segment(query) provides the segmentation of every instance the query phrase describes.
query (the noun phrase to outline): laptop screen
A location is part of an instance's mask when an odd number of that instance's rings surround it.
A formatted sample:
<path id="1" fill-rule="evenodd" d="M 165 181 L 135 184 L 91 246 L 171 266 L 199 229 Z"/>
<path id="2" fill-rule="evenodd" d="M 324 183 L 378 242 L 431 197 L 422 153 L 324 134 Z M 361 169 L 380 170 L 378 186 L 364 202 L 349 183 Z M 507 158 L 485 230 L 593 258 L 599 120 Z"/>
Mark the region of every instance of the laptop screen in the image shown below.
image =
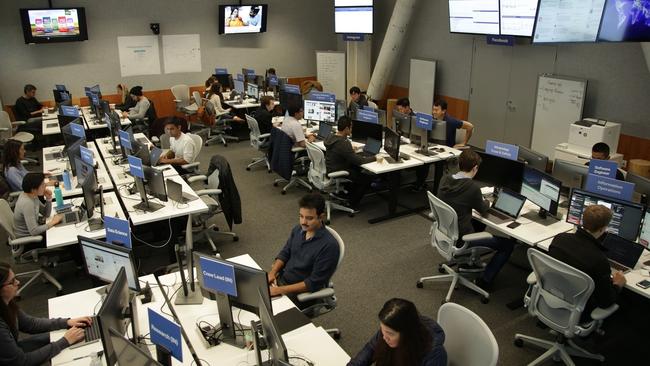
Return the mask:
<path id="1" fill-rule="evenodd" d="M 607 248 L 606 255 L 610 260 L 630 268 L 634 268 L 644 249 L 644 247 L 636 242 L 628 240 L 620 236 L 608 233 L 603 242 L 604 247 Z"/>
<path id="2" fill-rule="evenodd" d="M 318 138 L 323 140 L 328 137 L 331 133 L 332 129 L 332 125 L 329 124 L 321 121 L 319 124 Z"/>
<path id="3" fill-rule="evenodd" d="M 518 215 L 525 202 L 526 198 L 513 192 L 510 192 L 506 190 L 501 190 L 495 203 L 493 207 L 500 211 L 505 213 L 515 219 Z"/>
<path id="4" fill-rule="evenodd" d="M 368 153 L 374 154 L 378 154 L 381 148 L 381 141 L 377 140 L 373 138 L 369 137 L 367 140 L 363 150 Z"/>

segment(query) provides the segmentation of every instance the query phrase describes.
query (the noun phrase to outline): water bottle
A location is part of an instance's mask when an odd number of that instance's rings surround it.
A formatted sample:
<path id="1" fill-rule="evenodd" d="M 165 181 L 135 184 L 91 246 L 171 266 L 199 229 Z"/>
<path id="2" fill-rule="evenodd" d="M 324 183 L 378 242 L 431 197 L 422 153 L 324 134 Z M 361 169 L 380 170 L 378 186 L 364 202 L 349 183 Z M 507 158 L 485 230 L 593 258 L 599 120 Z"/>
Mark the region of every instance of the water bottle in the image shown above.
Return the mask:
<path id="1" fill-rule="evenodd" d="M 64 170 L 63 174 L 64 188 L 67 190 L 71 190 L 72 188 L 71 179 L 70 174 L 68 170 Z"/>
<path id="2" fill-rule="evenodd" d="M 61 208 L 63 205 L 63 199 L 62 192 L 59 186 L 59 182 L 56 182 L 55 185 L 54 192 L 56 204 L 57 208 Z"/>

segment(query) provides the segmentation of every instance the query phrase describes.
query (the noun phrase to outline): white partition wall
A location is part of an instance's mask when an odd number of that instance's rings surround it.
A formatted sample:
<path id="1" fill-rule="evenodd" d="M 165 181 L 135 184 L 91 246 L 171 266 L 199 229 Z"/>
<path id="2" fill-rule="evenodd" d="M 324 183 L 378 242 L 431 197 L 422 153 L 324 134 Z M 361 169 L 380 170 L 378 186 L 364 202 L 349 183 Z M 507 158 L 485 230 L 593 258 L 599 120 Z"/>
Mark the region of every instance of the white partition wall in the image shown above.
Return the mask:
<path id="1" fill-rule="evenodd" d="M 431 113 L 434 99 L 435 81 L 436 61 L 432 60 L 411 59 L 410 66 L 409 93 L 409 97 L 411 108 L 415 111 L 429 114 Z"/>

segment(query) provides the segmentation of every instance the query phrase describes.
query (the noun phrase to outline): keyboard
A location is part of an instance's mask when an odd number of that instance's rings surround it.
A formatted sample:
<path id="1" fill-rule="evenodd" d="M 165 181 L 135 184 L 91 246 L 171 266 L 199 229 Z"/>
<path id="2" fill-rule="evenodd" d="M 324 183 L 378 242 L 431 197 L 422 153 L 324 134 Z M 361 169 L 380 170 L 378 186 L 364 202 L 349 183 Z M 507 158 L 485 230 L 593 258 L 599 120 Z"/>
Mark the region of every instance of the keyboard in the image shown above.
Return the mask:
<path id="1" fill-rule="evenodd" d="M 364 151 L 361 151 L 356 154 L 362 157 L 374 157 L 377 155 L 372 153 Z"/>
<path id="2" fill-rule="evenodd" d="M 98 340 L 101 336 L 98 322 L 96 318 L 97 317 L 91 317 L 92 321 L 92 325 L 89 327 L 85 328 L 84 341 L 85 343 L 92 342 Z"/>
<path id="3" fill-rule="evenodd" d="M 630 268 L 627 267 L 611 260 L 608 260 L 611 268 L 612 268 L 619 271 L 626 273 L 630 271 Z"/>

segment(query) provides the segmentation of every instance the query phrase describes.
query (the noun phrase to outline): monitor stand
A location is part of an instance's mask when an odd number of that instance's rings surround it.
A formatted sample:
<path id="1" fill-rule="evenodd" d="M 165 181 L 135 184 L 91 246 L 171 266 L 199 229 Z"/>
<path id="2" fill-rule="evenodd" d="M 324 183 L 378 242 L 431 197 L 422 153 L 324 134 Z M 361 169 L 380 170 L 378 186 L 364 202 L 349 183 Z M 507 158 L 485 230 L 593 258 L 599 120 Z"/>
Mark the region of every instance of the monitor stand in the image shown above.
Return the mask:
<path id="1" fill-rule="evenodd" d="M 245 330 L 243 325 L 234 322 L 232 315 L 232 309 L 229 297 L 227 294 L 219 293 L 216 296 L 218 311 L 220 322 L 220 329 L 222 336 L 222 342 L 232 345 L 239 348 L 247 348 L 247 343 L 245 337 Z M 240 329 L 241 334 L 237 335 L 237 329 Z"/>

